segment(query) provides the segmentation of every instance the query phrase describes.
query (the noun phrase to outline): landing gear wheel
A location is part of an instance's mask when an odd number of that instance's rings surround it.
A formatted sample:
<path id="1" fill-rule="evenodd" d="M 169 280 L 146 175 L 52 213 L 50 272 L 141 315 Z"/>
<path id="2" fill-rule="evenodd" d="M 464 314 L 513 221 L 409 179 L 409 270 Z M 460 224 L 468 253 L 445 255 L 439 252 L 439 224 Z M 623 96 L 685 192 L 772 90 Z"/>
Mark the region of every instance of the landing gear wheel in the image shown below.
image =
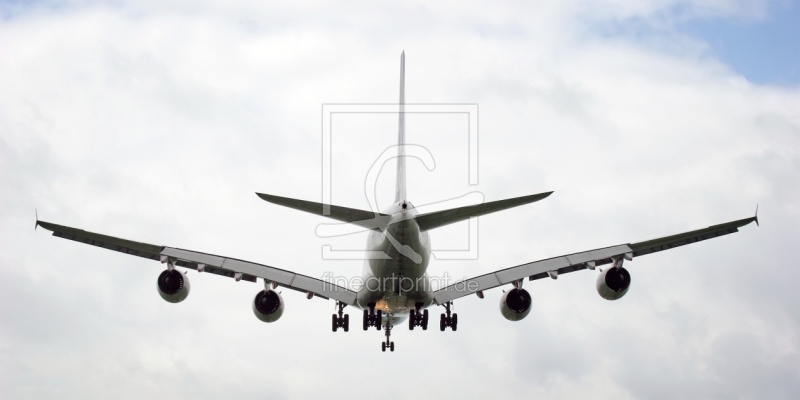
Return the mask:
<path id="1" fill-rule="evenodd" d="M 382 312 L 381 310 L 377 310 L 376 314 L 376 321 L 375 325 L 376 329 L 380 331 L 382 328 Z"/>
<path id="2" fill-rule="evenodd" d="M 390 351 L 393 352 L 394 350 L 394 342 L 391 342 L 390 345 Z"/>
<path id="3" fill-rule="evenodd" d="M 423 311 L 422 322 L 422 328 L 423 330 L 427 330 L 428 320 L 428 311 L 427 309 Z"/>
<path id="4" fill-rule="evenodd" d="M 416 322 L 416 310 L 411 309 L 413 310 L 410 311 L 409 320 L 409 330 L 414 330 L 414 329 Z"/>
<path id="5" fill-rule="evenodd" d="M 363 312 L 363 329 L 364 331 L 368 330 L 369 324 L 369 311 L 365 309 Z"/>
<path id="6" fill-rule="evenodd" d="M 349 314 L 343 314 L 343 311 L 346 306 L 346 303 L 337 301 L 336 305 L 338 309 L 338 313 L 332 315 L 332 331 L 335 332 L 341 327 L 346 333 L 349 329 Z"/>
<path id="7" fill-rule="evenodd" d="M 446 325 L 445 314 L 441 314 L 440 319 L 440 330 L 443 331 L 445 330 Z"/>
<path id="8" fill-rule="evenodd" d="M 385 352 L 386 350 L 386 343 L 384 342 L 382 342 L 381 348 L 382 346 L 382 351 Z"/>
<path id="9" fill-rule="evenodd" d="M 454 313 L 452 316 L 451 326 L 453 332 L 457 330 L 457 324 L 458 320 L 457 318 L 457 314 Z"/>

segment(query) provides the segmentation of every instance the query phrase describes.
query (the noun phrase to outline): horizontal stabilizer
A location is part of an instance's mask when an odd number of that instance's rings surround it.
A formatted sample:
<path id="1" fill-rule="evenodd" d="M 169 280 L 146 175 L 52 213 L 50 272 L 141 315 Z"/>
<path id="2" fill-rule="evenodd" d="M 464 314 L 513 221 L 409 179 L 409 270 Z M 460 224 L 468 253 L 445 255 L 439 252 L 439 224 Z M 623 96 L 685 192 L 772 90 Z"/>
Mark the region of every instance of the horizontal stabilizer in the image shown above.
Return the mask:
<path id="1" fill-rule="evenodd" d="M 323 214 L 323 208 L 324 204 L 320 203 L 277 196 L 260 193 L 255 193 L 262 199 L 268 202 L 322 216 L 334 219 L 339 221 L 351 223 L 370 229 L 380 228 L 389 220 L 390 216 L 384 214 L 332 205 L 329 205 L 329 214 Z"/>
<path id="2" fill-rule="evenodd" d="M 465 220 L 471 217 L 484 215 L 495 212 L 542 200 L 554 192 L 543 193 L 502 200 L 451 209 L 423 214 L 416 217 L 417 222 L 421 231 L 432 229 L 453 223 Z"/>

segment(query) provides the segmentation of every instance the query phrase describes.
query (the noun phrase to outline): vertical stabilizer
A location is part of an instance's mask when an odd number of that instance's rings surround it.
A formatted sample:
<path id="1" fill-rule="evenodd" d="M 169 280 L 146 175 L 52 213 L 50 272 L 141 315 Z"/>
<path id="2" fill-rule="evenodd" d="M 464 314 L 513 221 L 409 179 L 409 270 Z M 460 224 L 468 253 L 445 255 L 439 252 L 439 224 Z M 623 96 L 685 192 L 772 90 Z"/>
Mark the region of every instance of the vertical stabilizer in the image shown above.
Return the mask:
<path id="1" fill-rule="evenodd" d="M 395 201 L 399 203 L 407 201 L 406 186 L 405 149 L 405 128 L 404 107 L 405 103 L 404 98 L 404 51 L 401 55 L 400 82 L 399 116 L 398 150 L 397 165 L 396 188 L 396 197 Z"/>

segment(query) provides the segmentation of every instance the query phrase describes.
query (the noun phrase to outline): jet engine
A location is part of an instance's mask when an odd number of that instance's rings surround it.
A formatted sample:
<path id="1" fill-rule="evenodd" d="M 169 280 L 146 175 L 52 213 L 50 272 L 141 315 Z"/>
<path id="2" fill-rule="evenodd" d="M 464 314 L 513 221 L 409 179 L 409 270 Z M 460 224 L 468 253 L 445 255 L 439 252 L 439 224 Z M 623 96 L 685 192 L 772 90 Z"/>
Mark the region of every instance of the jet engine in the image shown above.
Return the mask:
<path id="1" fill-rule="evenodd" d="M 264 322 L 273 322 L 278 320 L 282 316 L 284 309 L 284 303 L 280 294 L 270 289 L 259 292 L 255 297 L 252 306 L 254 313 L 258 319 Z"/>
<path id="2" fill-rule="evenodd" d="M 627 292 L 631 282 L 631 278 L 629 272 L 624 268 L 611 267 L 600 273 L 596 282 L 596 287 L 599 295 L 605 299 L 610 300 L 615 300 L 624 296 Z"/>
<path id="3" fill-rule="evenodd" d="M 511 321 L 519 321 L 526 317 L 530 312 L 532 302 L 530 294 L 525 290 L 521 288 L 514 288 L 504 293 L 501 299 L 500 308 L 502 315 L 507 319 Z"/>
<path id="4" fill-rule="evenodd" d="M 171 303 L 178 303 L 186 299 L 190 291 L 190 283 L 186 272 L 182 273 L 175 269 L 169 269 L 164 271 L 158 276 L 157 287 L 159 295 L 165 300 Z"/>

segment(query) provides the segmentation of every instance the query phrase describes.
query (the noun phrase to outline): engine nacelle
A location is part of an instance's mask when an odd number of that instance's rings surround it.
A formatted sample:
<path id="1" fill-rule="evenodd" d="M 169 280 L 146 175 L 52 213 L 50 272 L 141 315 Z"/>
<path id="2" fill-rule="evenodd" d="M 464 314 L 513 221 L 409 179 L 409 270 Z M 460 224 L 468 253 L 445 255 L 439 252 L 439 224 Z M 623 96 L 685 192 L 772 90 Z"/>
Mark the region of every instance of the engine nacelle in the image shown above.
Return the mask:
<path id="1" fill-rule="evenodd" d="M 610 300 L 615 300 L 624 296 L 627 292 L 631 282 L 631 278 L 629 273 L 626 269 L 621 267 L 619 268 L 612 267 L 601 272 L 596 281 L 596 287 L 599 295 L 605 299 Z"/>
<path id="2" fill-rule="evenodd" d="M 255 297 L 252 306 L 253 312 L 259 320 L 270 323 L 278 320 L 282 316 L 284 309 L 284 303 L 280 294 L 271 289 L 259 292 Z"/>
<path id="3" fill-rule="evenodd" d="M 175 269 L 162 271 L 158 278 L 157 285 L 158 292 L 161 297 L 168 302 L 173 303 L 178 303 L 186 299 L 190 291 L 190 283 L 186 272 L 182 273 Z"/>
<path id="4" fill-rule="evenodd" d="M 507 319 L 511 321 L 518 321 L 526 317 L 530 312 L 532 302 L 530 294 L 526 290 L 519 288 L 514 288 L 504 293 L 501 299 L 500 308 L 502 315 Z"/>

